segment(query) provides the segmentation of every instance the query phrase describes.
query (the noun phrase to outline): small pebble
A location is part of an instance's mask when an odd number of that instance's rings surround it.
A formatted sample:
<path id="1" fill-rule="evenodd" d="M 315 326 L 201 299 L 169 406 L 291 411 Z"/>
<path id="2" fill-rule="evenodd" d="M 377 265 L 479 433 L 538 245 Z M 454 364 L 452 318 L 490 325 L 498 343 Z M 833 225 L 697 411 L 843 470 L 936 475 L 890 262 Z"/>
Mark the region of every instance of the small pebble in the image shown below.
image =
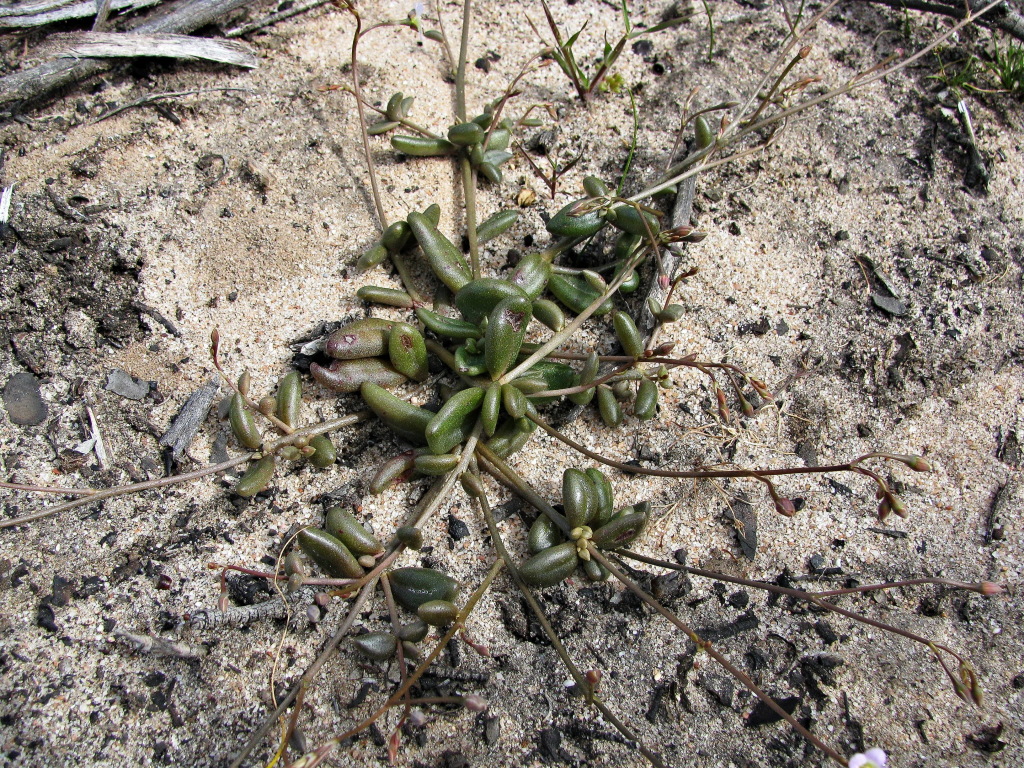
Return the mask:
<path id="1" fill-rule="evenodd" d="M 41 396 L 38 379 L 31 373 L 23 372 L 14 375 L 9 379 L 3 390 L 3 401 L 11 420 L 14 424 L 27 425 L 37 425 L 43 422 L 48 414 L 48 410 Z"/>

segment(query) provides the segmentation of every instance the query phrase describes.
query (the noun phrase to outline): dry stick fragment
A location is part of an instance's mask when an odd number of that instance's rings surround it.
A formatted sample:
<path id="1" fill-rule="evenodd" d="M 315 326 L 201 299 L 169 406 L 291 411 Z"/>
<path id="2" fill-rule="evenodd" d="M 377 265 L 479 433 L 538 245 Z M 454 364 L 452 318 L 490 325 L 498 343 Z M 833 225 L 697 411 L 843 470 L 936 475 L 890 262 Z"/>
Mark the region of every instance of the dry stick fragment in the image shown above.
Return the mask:
<path id="1" fill-rule="evenodd" d="M 199 610 L 189 615 L 188 626 L 198 629 L 208 629 L 227 626 L 231 627 L 246 626 L 257 621 L 286 618 L 290 609 L 297 605 L 311 603 L 315 589 L 306 587 L 289 596 L 288 603 L 279 596 L 253 605 L 232 607 L 225 610 Z M 300 611 L 294 615 L 306 615 Z"/>
<path id="2" fill-rule="evenodd" d="M 161 100 L 208 93 L 237 91 L 247 93 L 254 93 L 251 89 L 227 87 L 200 89 L 190 91 L 168 92 L 148 95 L 131 102 L 115 107 L 100 115 L 95 121 L 97 123 L 133 108 L 152 105 L 158 110 L 162 109 Z M 225 173 L 212 182 L 211 186 L 221 179 Z M 181 333 L 172 332 L 177 336 Z M 159 322 L 159 318 L 153 317 Z"/>
<path id="3" fill-rule="evenodd" d="M 296 5 L 284 10 L 274 13 L 252 22 L 229 30 L 225 33 L 225 37 L 230 38 L 240 37 L 276 23 L 293 17 L 327 4 L 333 0 L 311 0 L 311 2 Z"/>
<path id="4" fill-rule="evenodd" d="M 43 96 L 108 69 L 112 66 L 112 62 L 100 59 L 67 60 L 61 59 L 52 61 L 0 78 L 0 108 L 10 112 L 19 102 Z M 141 34 L 175 33 L 187 34 L 206 25 L 235 10 L 251 3 L 251 0 L 180 0 L 166 10 L 162 9 L 137 25 L 132 31 Z"/>
<path id="5" fill-rule="evenodd" d="M 0 28 L 14 28 L 35 27 L 58 22 L 81 18 L 87 18 L 97 14 L 97 3 L 92 0 L 85 0 L 75 3 L 65 2 L 29 3 L 5 7 L 0 13 Z M 109 10 L 125 10 L 132 11 L 158 4 L 162 0 L 112 0 Z"/>
<path id="6" fill-rule="evenodd" d="M 56 56 L 67 58 L 101 57 L 107 58 L 163 57 L 189 60 L 200 59 L 248 68 L 258 67 L 258 60 L 246 44 L 233 41 L 225 41 L 177 34 L 93 33 L 67 36 L 56 36 L 55 42 L 67 45 Z"/>
<path id="7" fill-rule="evenodd" d="M 157 636 L 136 634 L 121 630 L 114 630 L 114 637 L 132 646 L 137 650 L 142 653 L 188 659 L 200 659 L 208 653 L 207 649 L 203 646 L 168 640 Z"/>
<path id="8" fill-rule="evenodd" d="M 112 0 L 95 0 L 96 10 L 96 15 L 91 32 L 101 32 L 106 26 L 109 15 L 111 10 Z"/>
<path id="9" fill-rule="evenodd" d="M 893 8 L 900 11 L 913 10 L 933 13 L 963 20 L 968 12 L 976 13 L 984 9 L 985 3 L 973 0 L 862 0 L 860 2 L 873 2 Z M 977 22 L 983 26 L 999 29 L 1024 42 L 1024 17 L 1007 2 L 1002 2 L 985 15 L 978 18 Z"/>
<path id="10" fill-rule="evenodd" d="M 207 416 L 215 396 L 219 389 L 219 385 L 216 379 L 212 379 L 209 383 L 192 394 L 185 403 L 166 434 L 159 441 L 160 445 L 170 447 L 175 460 L 188 448 L 200 426 Z"/>

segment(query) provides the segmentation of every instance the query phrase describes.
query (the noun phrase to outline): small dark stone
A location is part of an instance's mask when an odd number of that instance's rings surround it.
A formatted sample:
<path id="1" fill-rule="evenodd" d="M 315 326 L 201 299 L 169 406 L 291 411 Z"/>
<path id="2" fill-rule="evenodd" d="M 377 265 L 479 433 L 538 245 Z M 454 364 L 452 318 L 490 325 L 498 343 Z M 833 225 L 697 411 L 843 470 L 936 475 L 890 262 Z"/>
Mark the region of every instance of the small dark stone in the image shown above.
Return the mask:
<path id="1" fill-rule="evenodd" d="M 469 536 L 470 532 L 466 523 L 457 518 L 453 515 L 449 515 L 448 520 L 448 532 L 453 540 L 458 541 Z"/>
<path id="2" fill-rule="evenodd" d="M 782 336 L 786 335 L 790 331 L 790 327 L 784 319 L 780 318 L 776 324 L 775 328 L 777 335 Z"/>
<path id="3" fill-rule="evenodd" d="M 1016 674 L 1011 681 L 1011 685 L 1014 689 L 1019 690 L 1024 689 L 1024 672 Z"/>
<path id="4" fill-rule="evenodd" d="M 748 727 L 756 727 L 773 723 L 780 721 L 783 718 L 762 701 L 758 701 L 746 719 L 744 724 Z M 792 714 L 796 709 L 800 702 L 800 698 L 796 696 L 781 698 L 773 697 L 778 705 L 788 714 Z"/>
<path id="5" fill-rule="evenodd" d="M 810 557 L 809 563 L 812 573 L 820 575 L 825 569 L 825 558 L 820 554 L 815 554 Z"/>
<path id="6" fill-rule="evenodd" d="M 850 233 L 846 230 L 840 230 L 835 233 L 835 241 L 840 242 L 845 241 L 850 239 Z"/>
<path id="7" fill-rule="evenodd" d="M 545 729 L 540 732 L 540 752 L 542 760 L 546 763 L 559 762 L 563 762 L 563 751 L 561 747 L 561 735 L 557 728 L 552 727 Z"/>
<path id="8" fill-rule="evenodd" d="M 740 492 L 732 505 L 733 523 L 736 531 L 737 539 L 743 554 L 748 560 L 753 560 L 756 554 L 758 544 L 757 531 L 758 522 L 756 513 L 753 507 L 749 502 L 745 494 Z"/>
<path id="9" fill-rule="evenodd" d="M 137 380 L 121 369 L 115 369 L 108 373 L 105 389 L 127 399 L 136 400 L 142 400 L 148 395 L 151 387 L 150 383 Z"/>
<path id="10" fill-rule="evenodd" d="M 37 608 L 37 625 L 52 633 L 56 633 L 58 630 L 55 619 L 55 614 L 47 599 L 43 600 Z"/>
<path id="11" fill-rule="evenodd" d="M 37 425 L 43 422 L 49 413 L 41 395 L 38 380 L 32 373 L 22 372 L 14 375 L 9 379 L 3 390 L 3 399 L 10 418 L 14 424 L 25 425 Z"/>
<path id="12" fill-rule="evenodd" d="M 795 448 L 795 452 L 804 462 L 808 466 L 813 466 L 818 464 L 818 458 L 815 446 L 811 441 L 800 441 Z"/>
<path id="13" fill-rule="evenodd" d="M 739 334 L 743 335 L 752 334 L 758 336 L 762 336 L 768 333 L 772 328 L 771 324 L 767 317 L 764 316 L 757 321 L 746 323 L 740 326 L 737 330 Z"/>
<path id="14" fill-rule="evenodd" d="M 735 687 L 728 677 L 715 673 L 705 673 L 700 675 L 699 680 L 700 685 L 708 692 L 716 703 L 723 707 L 731 707 L 735 691 Z"/>
<path id="15" fill-rule="evenodd" d="M 491 63 L 486 57 L 482 57 L 477 59 L 474 63 L 475 67 L 487 73 L 490 71 Z"/>
<path id="16" fill-rule="evenodd" d="M 740 609 L 746 608 L 749 603 L 749 596 L 747 592 L 742 590 L 731 593 L 727 599 L 727 601 L 732 607 Z"/>
<path id="17" fill-rule="evenodd" d="M 653 43 L 647 39 L 640 39 L 633 43 L 631 49 L 633 53 L 642 56 L 647 56 L 653 51 Z"/>
<path id="18" fill-rule="evenodd" d="M 901 317 L 907 315 L 909 311 L 906 305 L 902 302 L 894 298 L 882 295 L 874 292 L 871 297 L 874 305 L 886 313 L 896 317 Z"/>
<path id="19" fill-rule="evenodd" d="M 54 575 L 52 585 L 52 594 L 47 598 L 49 603 L 54 606 L 61 607 L 67 606 L 70 602 L 73 596 L 74 590 L 74 585 L 72 581 L 65 579 L 58 575 Z"/>
<path id="20" fill-rule="evenodd" d="M 494 746 L 500 738 L 501 732 L 499 715 L 485 718 L 484 729 L 484 735 L 486 743 L 490 746 Z"/>
<path id="21" fill-rule="evenodd" d="M 732 235 L 737 236 L 741 234 L 741 230 L 737 222 L 733 221 L 729 223 L 727 228 L 728 232 Z"/>
<path id="22" fill-rule="evenodd" d="M 838 641 L 838 636 L 827 622 L 823 620 L 818 620 L 814 625 L 815 631 L 826 645 L 831 645 Z"/>
<path id="23" fill-rule="evenodd" d="M 857 425 L 857 432 L 859 437 L 864 438 L 868 438 L 874 435 L 873 429 L 867 424 L 861 423 Z"/>

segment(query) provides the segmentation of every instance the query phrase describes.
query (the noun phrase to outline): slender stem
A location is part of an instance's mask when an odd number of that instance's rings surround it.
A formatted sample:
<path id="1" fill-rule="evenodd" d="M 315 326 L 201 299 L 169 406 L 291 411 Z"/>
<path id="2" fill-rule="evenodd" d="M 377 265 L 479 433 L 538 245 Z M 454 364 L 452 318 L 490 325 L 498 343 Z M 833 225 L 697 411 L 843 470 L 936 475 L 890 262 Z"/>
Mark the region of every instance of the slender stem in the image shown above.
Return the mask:
<path id="1" fill-rule="evenodd" d="M 371 186 L 371 191 L 378 217 L 381 230 L 385 229 L 388 225 L 387 217 L 384 210 L 368 135 L 358 70 L 358 60 L 357 56 L 358 46 L 361 35 L 362 20 L 354 5 L 350 3 L 347 8 L 355 19 L 356 29 L 353 35 L 351 50 L 351 58 L 352 78 L 362 142 L 366 158 L 367 168 Z"/>
<path id="2" fill-rule="evenodd" d="M 639 739 L 598 697 L 591 684 L 573 661 L 558 635 L 551 626 L 542 608 L 537 602 L 532 592 L 519 573 L 514 560 L 509 556 L 485 494 L 481 492 L 475 497 L 479 504 L 489 530 L 494 547 L 541 626 L 560 659 L 581 691 L 585 692 L 588 701 L 601 711 L 603 716 L 625 737 L 633 741 L 644 756 L 656 767 L 664 768 L 664 764 L 659 755 L 646 747 Z"/>
<path id="3" fill-rule="evenodd" d="M 41 493 L 50 493 L 72 495 L 82 495 L 87 496 L 97 494 L 97 489 L 81 488 L 66 488 L 51 486 L 44 486 L 30 485 L 0 481 L 0 488 L 5 488 L 19 491 Z"/>
<path id="4" fill-rule="evenodd" d="M 226 471 L 234 467 L 273 452 L 303 436 L 314 436 L 356 423 L 370 417 L 369 410 L 357 413 L 298 430 L 266 445 L 262 453 L 248 454 L 231 458 L 226 461 L 191 472 L 143 482 L 99 490 L 92 494 L 75 500 L 56 505 L 19 517 L 0 521 L 0 529 L 17 526 L 109 498 L 125 494 L 139 492 L 187 482 L 210 475 Z"/>
<path id="5" fill-rule="evenodd" d="M 474 279 L 479 279 L 481 275 L 479 256 L 479 247 L 477 227 L 476 182 L 477 175 L 468 158 L 463 157 L 460 161 L 461 177 L 464 191 L 467 231 L 470 252 L 471 268 Z"/>
<path id="6" fill-rule="evenodd" d="M 599 550 L 593 544 L 589 544 L 590 555 L 613 574 L 618 580 L 644 602 L 687 635 L 698 648 L 703 650 L 736 679 L 742 683 L 765 704 L 802 736 L 821 751 L 841 765 L 846 766 L 848 762 L 839 753 L 819 739 L 787 712 L 755 683 L 747 674 L 733 664 L 707 641 L 699 637 L 692 629 L 624 574 Z"/>
<path id="7" fill-rule="evenodd" d="M 565 517 L 559 513 L 506 463 L 485 444 L 481 443 L 476 448 L 477 453 L 484 462 L 494 468 L 497 472 L 492 472 L 498 480 L 504 478 L 509 488 L 541 512 L 545 514 L 566 534 L 570 532 L 570 527 Z"/>
<path id="8" fill-rule="evenodd" d="M 467 118 L 465 86 L 466 82 L 465 74 L 470 36 L 472 0 L 464 0 L 459 58 L 456 69 L 455 85 L 456 89 L 456 115 L 460 122 L 466 122 Z"/>
<path id="9" fill-rule="evenodd" d="M 349 631 L 362 610 L 363 606 L 372 593 L 376 582 L 374 581 L 363 588 L 352 603 L 345 618 L 318 656 L 286 696 L 282 698 L 275 711 L 269 715 L 250 737 L 229 768 L 240 768 L 241 764 L 258 744 L 303 688 L 308 686 Z"/>

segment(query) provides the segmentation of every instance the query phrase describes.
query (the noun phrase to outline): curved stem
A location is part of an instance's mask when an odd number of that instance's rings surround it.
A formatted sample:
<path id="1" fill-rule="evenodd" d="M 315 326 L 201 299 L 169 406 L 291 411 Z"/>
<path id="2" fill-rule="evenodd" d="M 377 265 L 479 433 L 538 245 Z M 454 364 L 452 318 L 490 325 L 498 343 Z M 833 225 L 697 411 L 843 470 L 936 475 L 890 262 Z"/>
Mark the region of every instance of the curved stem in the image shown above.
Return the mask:
<path id="1" fill-rule="evenodd" d="M 465 74 L 470 36 L 470 28 L 472 4 L 472 0 L 464 0 L 459 59 L 457 64 L 455 81 L 456 91 L 456 116 L 460 122 L 467 122 L 465 83 Z"/>
<path id="2" fill-rule="evenodd" d="M 381 230 L 385 229 L 389 224 L 384 210 L 369 140 L 359 78 L 357 53 L 359 40 L 361 36 L 362 20 L 354 5 L 349 3 L 347 10 L 353 15 L 356 25 L 356 29 L 352 39 L 351 56 L 352 79 L 362 142 L 365 154 L 372 195 L 377 213 Z"/>
<path id="3" fill-rule="evenodd" d="M 699 637 L 692 629 L 624 574 L 600 551 L 593 544 L 589 544 L 590 555 L 613 574 L 618 580 L 644 602 L 687 635 L 696 646 L 707 653 L 721 666 L 746 687 L 776 714 L 787 722 L 796 731 L 821 751 L 841 765 L 846 767 L 847 761 L 839 753 L 819 739 L 787 712 L 755 683 L 748 675 L 734 665 L 708 642 Z"/>

